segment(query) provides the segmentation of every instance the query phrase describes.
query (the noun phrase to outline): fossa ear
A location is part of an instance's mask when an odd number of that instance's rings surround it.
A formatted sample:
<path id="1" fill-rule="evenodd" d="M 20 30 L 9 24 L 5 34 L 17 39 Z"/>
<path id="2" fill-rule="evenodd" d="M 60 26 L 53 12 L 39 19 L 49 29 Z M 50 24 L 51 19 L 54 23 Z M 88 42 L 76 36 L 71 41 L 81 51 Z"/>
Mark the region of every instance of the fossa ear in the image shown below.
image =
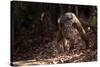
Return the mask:
<path id="1" fill-rule="evenodd" d="M 60 16 L 57 21 L 59 23 L 61 23 L 62 16 Z"/>

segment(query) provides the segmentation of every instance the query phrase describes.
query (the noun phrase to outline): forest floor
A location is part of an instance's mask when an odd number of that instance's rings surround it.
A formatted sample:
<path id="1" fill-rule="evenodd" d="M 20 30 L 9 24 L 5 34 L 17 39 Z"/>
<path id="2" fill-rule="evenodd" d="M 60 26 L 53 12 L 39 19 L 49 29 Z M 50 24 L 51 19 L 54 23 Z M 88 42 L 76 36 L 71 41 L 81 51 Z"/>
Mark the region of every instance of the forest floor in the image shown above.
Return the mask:
<path id="1" fill-rule="evenodd" d="M 86 50 L 81 51 L 74 53 L 64 53 L 57 55 L 57 56 L 45 59 L 46 58 L 40 58 L 28 60 L 21 60 L 23 61 L 19 60 L 21 61 L 15 61 L 11 63 L 15 66 L 22 66 L 26 65 L 24 66 L 29 65 L 27 66 L 31 65 L 35 65 L 46 64 L 56 64 L 67 63 L 71 63 L 84 62 L 97 61 L 97 51 L 95 50 L 88 49 Z"/>

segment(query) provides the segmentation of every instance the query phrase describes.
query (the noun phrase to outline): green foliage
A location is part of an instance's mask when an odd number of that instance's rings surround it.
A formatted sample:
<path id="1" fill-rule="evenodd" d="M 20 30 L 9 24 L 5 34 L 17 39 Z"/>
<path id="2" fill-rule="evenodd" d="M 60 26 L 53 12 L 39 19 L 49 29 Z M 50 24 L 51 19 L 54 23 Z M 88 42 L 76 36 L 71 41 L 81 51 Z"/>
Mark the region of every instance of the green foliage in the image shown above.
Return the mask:
<path id="1" fill-rule="evenodd" d="M 90 20 L 90 25 L 94 27 L 98 26 L 97 25 L 97 20 L 96 16 L 92 16 Z"/>

